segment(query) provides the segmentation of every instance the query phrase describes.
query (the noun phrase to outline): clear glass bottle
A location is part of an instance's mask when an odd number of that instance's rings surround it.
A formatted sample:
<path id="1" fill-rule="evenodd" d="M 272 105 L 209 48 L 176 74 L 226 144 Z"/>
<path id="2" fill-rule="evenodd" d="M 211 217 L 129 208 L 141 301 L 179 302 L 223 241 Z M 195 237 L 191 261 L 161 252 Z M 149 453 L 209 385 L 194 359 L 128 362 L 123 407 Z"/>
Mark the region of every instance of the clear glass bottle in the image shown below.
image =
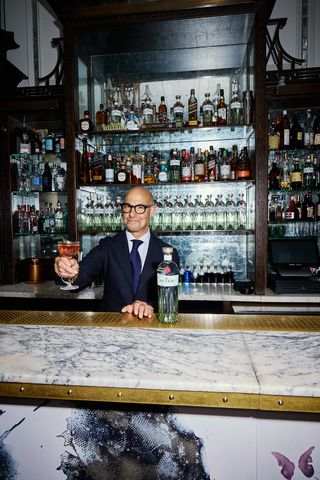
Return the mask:
<path id="1" fill-rule="evenodd" d="M 237 80 L 233 80 L 232 83 L 232 96 L 230 104 L 230 117 L 229 119 L 230 125 L 242 125 L 243 121 L 243 112 L 242 103 L 239 94 L 239 83 Z"/>
<path id="2" fill-rule="evenodd" d="M 178 129 L 179 128 L 184 126 L 184 120 L 183 122 L 184 114 L 184 106 L 181 101 L 181 97 L 180 95 L 176 95 L 176 101 L 173 107 L 173 113 L 175 125 Z"/>
<path id="3" fill-rule="evenodd" d="M 172 149 L 171 151 L 169 163 L 169 172 L 170 182 L 173 183 L 180 183 L 181 181 L 181 161 L 178 154 L 178 150 L 176 149 Z"/>
<path id="4" fill-rule="evenodd" d="M 164 257 L 163 261 L 159 264 L 157 271 L 158 302 L 158 319 L 160 323 L 170 324 L 178 322 L 178 296 L 179 274 L 179 268 L 177 264 L 172 261 L 173 247 L 162 247 Z"/>
<path id="5" fill-rule="evenodd" d="M 212 126 L 213 111 L 214 109 L 213 104 L 210 98 L 210 93 L 205 93 L 205 99 L 202 106 L 202 122 L 203 126 Z"/>

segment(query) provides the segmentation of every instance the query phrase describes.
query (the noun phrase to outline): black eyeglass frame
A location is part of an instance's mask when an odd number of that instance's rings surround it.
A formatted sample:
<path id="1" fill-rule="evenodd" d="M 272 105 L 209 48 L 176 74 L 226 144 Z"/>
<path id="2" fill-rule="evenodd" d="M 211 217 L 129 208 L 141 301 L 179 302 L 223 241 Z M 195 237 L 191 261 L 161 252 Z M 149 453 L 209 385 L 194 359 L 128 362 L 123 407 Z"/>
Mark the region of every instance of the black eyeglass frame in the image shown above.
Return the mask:
<path id="1" fill-rule="evenodd" d="M 134 209 L 135 213 L 140 214 L 140 215 L 144 214 L 147 209 L 152 207 L 155 204 L 145 205 L 141 204 L 133 205 L 126 203 L 121 203 L 120 205 L 122 212 L 123 213 L 127 213 L 125 214 L 131 213 L 131 210 Z M 137 211 L 137 207 L 143 207 L 143 211 L 140 211 L 142 212 Z M 123 210 L 126 209 L 127 209 L 127 211 Z"/>

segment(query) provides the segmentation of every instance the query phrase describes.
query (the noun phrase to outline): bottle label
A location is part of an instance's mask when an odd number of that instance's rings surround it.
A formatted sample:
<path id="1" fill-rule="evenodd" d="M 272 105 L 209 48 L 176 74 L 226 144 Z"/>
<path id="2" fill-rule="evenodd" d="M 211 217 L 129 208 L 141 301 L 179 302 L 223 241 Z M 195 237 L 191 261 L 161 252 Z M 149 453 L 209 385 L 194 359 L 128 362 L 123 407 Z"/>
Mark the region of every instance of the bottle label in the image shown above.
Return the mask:
<path id="1" fill-rule="evenodd" d="M 288 220 L 294 220 L 295 217 L 294 212 L 290 212 L 289 211 L 285 212 L 285 219 Z"/>
<path id="2" fill-rule="evenodd" d="M 203 105 L 202 109 L 204 112 L 207 111 L 213 111 L 213 105 L 209 104 L 204 104 L 206 105 Z"/>
<path id="3" fill-rule="evenodd" d="M 89 131 L 90 126 L 88 121 L 87 120 L 83 120 L 81 123 L 81 130 L 84 131 Z"/>
<path id="4" fill-rule="evenodd" d="M 231 110 L 236 109 L 240 109 L 241 107 L 241 103 L 239 102 L 234 101 L 236 102 L 232 102 L 230 106 L 230 108 Z"/>
<path id="5" fill-rule="evenodd" d="M 173 111 L 175 112 L 173 113 L 182 113 L 184 112 L 184 108 L 179 106 L 175 106 Z"/>
<path id="6" fill-rule="evenodd" d="M 133 164 L 132 167 L 132 175 L 138 179 L 142 180 L 142 168 L 141 164 Z"/>
<path id="7" fill-rule="evenodd" d="M 172 167 L 176 166 L 180 166 L 180 160 L 176 159 L 171 159 L 170 162 L 170 166 Z"/>
<path id="8" fill-rule="evenodd" d="M 205 168 L 203 167 L 205 167 L 203 163 L 196 163 L 194 167 L 194 171 L 195 175 L 204 175 L 205 173 Z"/>
<path id="9" fill-rule="evenodd" d="M 227 112 L 226 108 L 218 108 L 218 117 L 221 119 L 226 120 L 227 116 Z"/>
<path id="10" fill-rule="evenodd" d="M 314 137 L 314 145 L 320 145 L 320 133 L 316 133 Z"/>
<path id="11" fill-rule="evenodd" d="M 160 171 L 158 175 L 158 178 L 159 182 L 167 182 L 168 178 L 167 172 L 164 171 Z"/>
<path id="12" fill-rule="evenodd" d="M 106 169 L 105 172 L 105 181 L 108 183 L 113 183 L 114 181 L 114 169 Z"/>
<path id="13" fill-rule="evenodd" d="M 303 169 L 303 173 L 306 174 L 313 174 L 314 172 L 314 171 L 313 167 L 304 167 Z"/>
<path id="14" fill-rule="evenodd" d="M 302 176 L 301 172 L 292 172 L 291 177 L 291 182 L 301 182 L 302 180 Z"/>
<path id="15" fill-rule="evenodd" d="M 161 287 L 173 287 L 178 286 L 179 282 L 179 275 L 167 275 L 159 273 L 157 275 L 157 285 Z"/>
<path id="16" fill-rule="evenodd" d="M 297 132 L 297 140 L 302 141 L 303 137 L 302 131 L 298 131 L 300 132 Z"/>
<path id="17" fill-rule="evenodd" d="M 145 116 L 153 116 L 153 109 L 149 108 L 144 108 L 143 113 Z"/>
<path id="18" fill-rule="evenodd" d="M 277 134 L 270 134 L 269 137 L 269 149 L 278 149 L 280 145 L 280 136 Z"/>
<path id="19" fill-rule="evenodd" d="M 186 167 L 182 167 L 181 178 L 182 176 L 182 181 L 192 180 L 191 179 L 191 167 L 189 166 L 184 166 Z"/>
<path id="20" fill-rule="evenodd" d="M 283 134 L 283 145 L 285 146 L 289 146 L 290 144 L 290 130 L 288 129 L 284 129 Z"/>
<path id="21" fill-rule="evenodd" d="M 220 167 L 220 174 L 221 178 L 229 178 L 230 176 L 231 170 L 230 165 L 227 164 L 227 165 L 222 164 Z"/>
<path id="22" fill-rule="evenodd" d="M 118 181 L 120 182 L 124 182 L 126 180 L 126 176 L 125 172 L 121 172 L 121 170 L 118 174 Z"/>
<path id="23" fill-rule="evenodd" d="M 314 218 L 314 210 L 313 206 L 308 206 L 306 210 L 306 216 L 309 220 L 309 218 Z"/>

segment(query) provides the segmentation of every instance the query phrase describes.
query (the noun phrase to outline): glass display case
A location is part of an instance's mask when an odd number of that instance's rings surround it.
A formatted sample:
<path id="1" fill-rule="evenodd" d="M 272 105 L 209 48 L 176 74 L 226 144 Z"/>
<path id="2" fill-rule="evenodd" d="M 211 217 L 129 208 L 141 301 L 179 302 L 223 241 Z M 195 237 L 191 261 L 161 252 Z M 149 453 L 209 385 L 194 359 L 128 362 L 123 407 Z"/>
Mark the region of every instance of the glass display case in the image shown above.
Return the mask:
<path id="1" fill-rule="evenodd" d="M 255 120 L 254 13 L 240 13 L 231 15 L 145 21 L 136 20 L 130 23 L 111 24 L 74 30 L 74 42 L 77 91 L 75 109 L 75 144 L 77 167 L 76 225 L 84 254 L 97 244 L 101 236 L 113 234 L 122 228 L 119 204 L 130 185 L 142 184 L 151 190 L 158 207 L 151 225 L 154 231 L 178 249 L 182 264 L 186 267 L 206 265 L 219 269 L 232 268 L 237 278 L 254 276 L 255 254 Z"/>

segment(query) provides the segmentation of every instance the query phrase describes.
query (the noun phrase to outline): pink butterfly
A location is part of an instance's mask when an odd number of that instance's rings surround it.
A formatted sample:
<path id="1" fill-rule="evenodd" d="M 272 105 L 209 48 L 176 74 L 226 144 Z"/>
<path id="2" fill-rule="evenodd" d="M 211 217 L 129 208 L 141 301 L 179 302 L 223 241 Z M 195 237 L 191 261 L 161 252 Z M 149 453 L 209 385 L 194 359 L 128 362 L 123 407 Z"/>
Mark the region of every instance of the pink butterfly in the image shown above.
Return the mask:
<path id="1" fill-rule="evenodd" d="M 276 452 L 271 452 L 273 456 L 277 459 L 278 465 L 282 467 L 281 473 L 287 480 L 291 480 L 294 474 L 295 464 L 289 460 L 286 456 L 280 453 Z M 312 465 L 311 466 L 312 460 L 311 454 L 315 447 L 311 447 L 301 455 L 298 462 L 298 466 L 301 471 L 307 478 L 311 478 L 314 474 L 314 469 Z"/>

